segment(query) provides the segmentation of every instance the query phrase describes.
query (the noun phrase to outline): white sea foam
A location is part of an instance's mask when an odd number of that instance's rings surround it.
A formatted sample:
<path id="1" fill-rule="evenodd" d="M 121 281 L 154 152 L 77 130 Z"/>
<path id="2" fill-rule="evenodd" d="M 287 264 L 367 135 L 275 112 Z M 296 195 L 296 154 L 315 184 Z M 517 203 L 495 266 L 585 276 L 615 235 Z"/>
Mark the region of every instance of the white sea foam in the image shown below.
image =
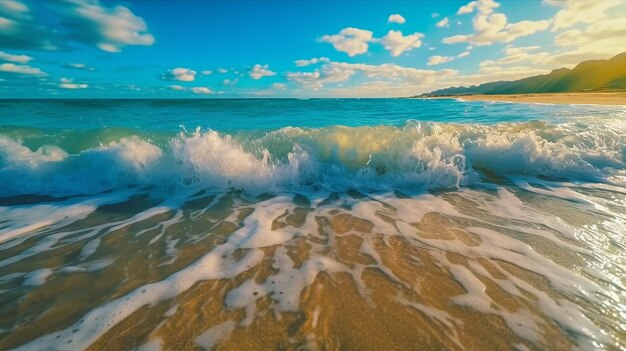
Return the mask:
<path id="1" fill-rule="evenodd" d="M 625 175 L 624 152 L 626 129 L 620 123 L 613 126 L 623 132 L 600 133 L 580 124 L 558 125 L 536 122 L 490 126 L 411 122 L 402 127 L 332 127 L 317 129 L 286 128 L 259 136 L 255 133 L 231 135 L 211 131 L 180 134 L 161 146 L 131 135 L 98 147 L 84 150 L 71 155 L 54 145 L 41 147 L 33 151 L 17 141 L 0 136 L 0 191 L 5 196 L 24 194 L 48 194 L 56 196 L 94 193 L 128 187 L 187 188 L 191 187 L 217 189 L 239 188 L 283 191 L 313 186 L 336 190 L 352 187 L 365 187 L 373 189 L 416 188 L 451 188 L 474 184 L 482 174 L 541 176 L 563 179 L 611 182 Z"/>

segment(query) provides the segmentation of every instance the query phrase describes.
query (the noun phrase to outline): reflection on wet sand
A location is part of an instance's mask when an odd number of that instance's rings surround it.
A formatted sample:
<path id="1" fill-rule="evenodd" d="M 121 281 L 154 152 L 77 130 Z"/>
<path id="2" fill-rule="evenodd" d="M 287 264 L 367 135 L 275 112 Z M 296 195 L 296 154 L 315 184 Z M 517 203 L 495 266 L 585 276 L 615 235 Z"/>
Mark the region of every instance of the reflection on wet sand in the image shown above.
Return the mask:
<path id="1" fill-rule="evenodd" d="M 74 211 L 54 224 L 26 232 L 0 244 L 0 328 L 0 348 L 49 349 L 183 349 L 446 349 L 557 350 L 599 347 L 614 349 L 624 346 L 624 260 L 610 242 L 624 233 L 615 225 L 626 218 L 621 206 L 580 206 L 555 218 L 554 210 L 566 207 L 571 199 L 530 192 L 534 189 L 511 186 L 488 190 L 466 190 L 439 194 L 363 193 L 357 192 L 268 195 L 251 195 L 237 190 L 226 194 L 199 193 L 178 202 L 160 202 L 145 196 L 127 196 L 94 205 L 91 212 Z M 570 195 L 604 204 L 602 190 L 572 189 Z M 56 203 L 56 210 L 82 205 L 81 201 Z M 32 211 L 52 211 L 37 204 L 25 204 Z"/>

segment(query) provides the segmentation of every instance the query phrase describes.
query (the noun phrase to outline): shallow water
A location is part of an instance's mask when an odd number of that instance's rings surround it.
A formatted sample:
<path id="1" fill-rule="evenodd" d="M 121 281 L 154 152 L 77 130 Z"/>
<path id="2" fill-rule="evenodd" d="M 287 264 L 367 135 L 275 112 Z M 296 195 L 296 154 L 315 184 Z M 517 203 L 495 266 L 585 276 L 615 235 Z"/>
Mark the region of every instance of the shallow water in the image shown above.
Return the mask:
<path id="1" fill-rule="evenodd" d="M 498 103 L 386 99 L 382 100 L 198 100 L 0 101 L 0 348 L 41 349 L 223 349 L 498 349 L 509 350 L 618 349 L 626 347 L 626 176 L 624 107 L 531 105 Z"/>

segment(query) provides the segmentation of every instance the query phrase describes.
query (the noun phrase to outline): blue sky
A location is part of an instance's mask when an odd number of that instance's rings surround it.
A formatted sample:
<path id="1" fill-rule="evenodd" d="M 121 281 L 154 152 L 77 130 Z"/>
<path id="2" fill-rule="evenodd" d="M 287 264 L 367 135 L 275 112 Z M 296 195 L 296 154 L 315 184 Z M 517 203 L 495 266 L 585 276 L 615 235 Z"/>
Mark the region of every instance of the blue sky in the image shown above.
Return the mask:
<path id="1" fill-rule="evenodd" d="M 259 97 L 406 96 L 449 86 L 477 84 L 488 81 L 517 79 L 565 66 L 570 67 L 585 59 L 608 58 L 626 50 L 626 0 L 448 1 L 156 1 L 126 1 L 68 0 L 48 1 L 0 0 L 0 95 L 9 98 L 31 97 L 126 98 L 159 97 Z"/>

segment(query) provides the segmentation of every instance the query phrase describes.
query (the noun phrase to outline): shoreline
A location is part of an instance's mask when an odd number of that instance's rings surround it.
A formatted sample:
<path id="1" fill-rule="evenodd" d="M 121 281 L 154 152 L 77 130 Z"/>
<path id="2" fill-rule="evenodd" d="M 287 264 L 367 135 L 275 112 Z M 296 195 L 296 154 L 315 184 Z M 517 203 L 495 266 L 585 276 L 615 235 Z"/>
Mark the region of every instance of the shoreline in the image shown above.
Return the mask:
<path id="1" fill-rule="evenodd" d="M 580 104 L 603 105 L 626 105 L 626 91 L 621 92 L 588 92 L 580 93 L 576 92 L 568 93 L 540 93 L 518 94 L 507 94 L 487 95 L 483 94 L 469 95 L 454 95 L 426 97 L 414 97 L 418 99 L 459 99 L 465 101 L 493 101 L 519 103 L 567 104 Z"/>

